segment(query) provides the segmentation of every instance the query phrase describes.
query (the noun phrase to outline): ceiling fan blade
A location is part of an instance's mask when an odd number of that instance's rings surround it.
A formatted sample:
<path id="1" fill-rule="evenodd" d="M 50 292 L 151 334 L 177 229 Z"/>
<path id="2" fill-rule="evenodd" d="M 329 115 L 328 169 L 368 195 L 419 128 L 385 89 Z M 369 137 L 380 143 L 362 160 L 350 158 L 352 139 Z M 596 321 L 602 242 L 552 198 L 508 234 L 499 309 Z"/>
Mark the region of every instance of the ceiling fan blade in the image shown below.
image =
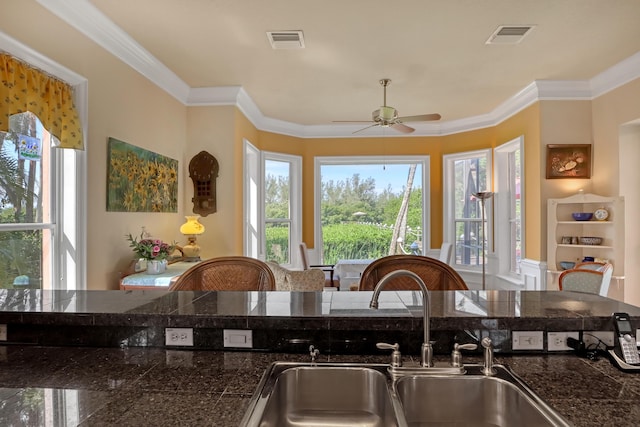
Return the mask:
<path id="1" fill-rule="evenodd" d="M 354 134 L 355 134 L 363 131 L 372 127 L 379 126 L 379 124 L 377 123 L 375 123 L 371 125 L 355 131 L 351 133 Z"/>
<path id="2" fill-rule="evenodd" d="M 438 120 L 442 117 L 440 116 L 442 115 L 435 113 L 431 114 L 419 115 L 411 116 L 407 116 L 399 117 L 396 119 L 402 122 L 410 122 L 433 121 Z"/>
<path id="3" fill-rule="evenodd" d="M 401 123 L 395 123 L 391 125 L 392 128 L 403 133 L 411 133 L 415 131 L 415 129 Z"/>
<path id="4" fill-rule="evenodd" d="M 375 123 L 371 120 L 358 120 L 360 121 L 354 120 L 334 120 L 333 123 Z"/>

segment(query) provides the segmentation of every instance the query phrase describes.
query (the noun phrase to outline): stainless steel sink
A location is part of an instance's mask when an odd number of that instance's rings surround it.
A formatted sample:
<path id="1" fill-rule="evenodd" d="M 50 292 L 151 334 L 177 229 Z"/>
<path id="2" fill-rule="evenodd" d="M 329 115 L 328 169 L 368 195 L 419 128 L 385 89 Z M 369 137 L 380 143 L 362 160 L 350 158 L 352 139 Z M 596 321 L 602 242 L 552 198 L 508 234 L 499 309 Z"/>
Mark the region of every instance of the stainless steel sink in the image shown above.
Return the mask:
<path id="1" fill-rule="evenodd" d="M 452 425 L 469 427 L 514 426 L 524 427 L 533 426 L 565 426 L 569 424 L 538 397 L 518 378 L 501 365 L 495 365 L 496 376 L 483 376 L 476 366 L 466 367 L 468 373 L 463 376 L 413 376 L 400 378 L 395 382 L 394 387 L 402 406 L 402 411 L 408 426 L 431 426 Z"/>
<path id="2" fill-rule="evenodd" d="M 468 427 L 483 426 L 570 426 L 563 418 L 547 405 L 516 376 L 502 365 L 494 365 L 496 376 L 485 376 L 480 365 L 465 365 L 465 375 L 446 375 L 425 369 L 425 374 L 401 376 L 392 375 L 388 370 L 389 365 L 359 364 L 306 364 L 275 362 L 265 373 L 243 419 L 242 426 L 297 426 L 382 426 L 387 427 L 451 425 Z"/>
<path id="3" fill-rule="evenodd" d="M 349 365 L 319 365 L 315 366 L 275 363 L 265 375 L 266 379 L 261 390 L 251 417 L 245 420 L 248 426 L 276 426 L 280 427 L 297 426 L 332 426 L 393 427 L 398 425 L 395 412 L 393 408 L 385 371 L 386 365 L 375 366 Z"/>

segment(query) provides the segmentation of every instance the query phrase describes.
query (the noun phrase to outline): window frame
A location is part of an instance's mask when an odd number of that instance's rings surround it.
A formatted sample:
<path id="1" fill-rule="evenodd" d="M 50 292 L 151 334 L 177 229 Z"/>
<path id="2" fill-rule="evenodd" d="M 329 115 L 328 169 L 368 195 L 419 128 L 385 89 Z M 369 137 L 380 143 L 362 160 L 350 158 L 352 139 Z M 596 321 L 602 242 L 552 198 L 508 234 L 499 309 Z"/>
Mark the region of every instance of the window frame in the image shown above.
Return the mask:
<path id="1" fill-rule="evenodd" d="M 27 63 L 69 84 L 73 89 L 75 106 L 82 124 L 85 151 L 68 149 L 50 148 L 58 151 L 50 178 L 52 183 L 52 214 L 51 223 L 52 237 L 51 274 L 50 281 L 52 290 L 87 290 L 87 232 L 87 153 L 89 149 L 87 142 L 88 128 L 88 83 L 87 79 L 1 32 L 0 33 L 0 44 L 6 52 Z M 33 224 L 21 229 L 43 229 L 42 224 Z M 0 231 L 7 231 L 11 228 L 15 229 L 15 224 L 0 228 Z"/>
<path id="2" fill-rule="evenodd" d="M 290 164 L 289 208 L 290 212 L 289 256 L 290 264 L 281 264 L 286 268 L 293 268 L 301 264 L 299 251 L 295 250 L 302 239 L 302 157 L 294 155 L 260 150 L 245 138 L 244 142 L 243 159 L 244 176 L 243 189 L 243 214 L 245 219 L 243 229 L 243 255 L 266 261 L 266 226 L 267 221 L 265 213 L 265 164 L 267 160 L 286 162 Z"/>
<path id="3" fill-rule="evenodd" d="M 430 200 L 431 196 L 430 179 L 430 155 L 415 155 L 373 156 L 360 155 L 358 156 L 318 156 L 314 158 L 314 250 L 309 252 L 313 263 L 324 263 L 322 255 L 324 252 L 322 234 L 321 207 L 322 197 L 321 166 L 326 165 L 378 164 L 382 165 L 389 164 L 403 164 L 416 163 L 421 165 L 422 169 L 422 183 L 423 205 L 422 226 L 423 234 L 422 238 L 423 244 L 431 241 L 430 224 Z M 423 247 L 423 253 L 427 253 L 429 248 Z"/>
<path id="4" fill-rule="evenodd" d="M 442 156 L 443 162 L 443 241 L 450 242 L 454 245 L 454 253 L 452 266 L 458 270 L 481 271 L 483 265 L 467 265 L 457 264 L 456 247 L 456 238 L 455 193 L 455 162 L 477 158 L 486 158 L 486 180 L 485 187 L 488 192 L 492 187 L 492 153 L 491 149 L 478 150 L 448 154 Z M 491 262 L 493 245 L 493 220 L 493 203 L 489 202 L 485 202 L 486 244 L 486 258 L 485 267 L 488 267 Z M 481 222 L 481 217 L 476 220 Z"/>
<path id="5" fill-rule="evenodd" d="M 516 237 L 512 235 L 511 224 L 518 219 L 511 216 L 515 216 L 515 184 L 511 173 L 515 160 L 513 154 L 519 149 L 520 155 L 519 163 L 520 173 L 520 263 L 525 259 L 525 178 L 524 137 L 520 136 L 495 148 L 495 156 L 496 160 L 495 177 L 496 193 L 495 200 L 496 208 L 495 228 L 496 256 L 498 260 L 510 260 L 506 262 L 498 262 L 497 274 L 510 280 L 522 283 L 522 269 L 519 273 L 513 269 L 512 261 L 516 255 L 512 251 Z"/>
<path id="6" fill-rule="evenodd" d="M 292 268 L 297 265 L 301 265 L 299 250 L 295 250 L 302 240 L 302 191 L 301 187 L 302 175 L 302 159 L 300 156 L 264 151 L 261 156 L 262 160 L 262 175 L 263 203 L 261 204 L 262 212 L 262 237 L 263 241 L 262 248 L 264 256 L 266 256 L 266 224 L 289 224 L 289 263 L 281 264 L 287 268 Z M 265 186 L 266 162 L 270 160 L 273 161 L 289 163 L 289 219 L 270 219 L 266 217 L 265 208 Z"/>

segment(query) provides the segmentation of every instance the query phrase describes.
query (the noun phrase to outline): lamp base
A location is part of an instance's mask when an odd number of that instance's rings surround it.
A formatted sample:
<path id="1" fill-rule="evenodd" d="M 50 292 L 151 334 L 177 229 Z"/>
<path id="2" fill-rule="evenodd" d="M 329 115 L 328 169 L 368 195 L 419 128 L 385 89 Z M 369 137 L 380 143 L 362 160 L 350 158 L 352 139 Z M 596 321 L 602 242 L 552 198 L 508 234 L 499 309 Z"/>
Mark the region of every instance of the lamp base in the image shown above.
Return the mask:
<path id="1" fill-rule="evenodd" d="M 201 260 L 202 259 L 198 256 L 194 256 L 196 257 L 183 257 L 182 260 L 184 262 L 200 262 Z"/>
<path id="2" fill-rule="evenodd" d="M 182 247 L 182 252 L 185 260 L 200 261 L 200 246 L 196 244 L 194 237 L 190 237 L 188 244 Z"/>

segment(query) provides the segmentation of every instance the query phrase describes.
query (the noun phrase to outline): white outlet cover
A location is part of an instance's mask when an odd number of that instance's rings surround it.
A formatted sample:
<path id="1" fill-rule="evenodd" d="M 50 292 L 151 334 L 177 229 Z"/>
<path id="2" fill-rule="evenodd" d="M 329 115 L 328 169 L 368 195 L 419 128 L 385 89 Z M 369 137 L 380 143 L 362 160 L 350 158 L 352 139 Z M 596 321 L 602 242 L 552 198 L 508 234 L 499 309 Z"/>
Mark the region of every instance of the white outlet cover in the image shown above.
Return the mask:
<path id="1" fill-rule="evenodd" d="M 544 350 L 543 335 L 543 331 L 512 331 L 512 350 Z"/>
<path id="2" fill-rule="evenodd" d="M 165 346 L 193 346 L 193 328 L 165 328 Z"/>
<path id="3" fill-rule="evenodd" d="M 574 338 L 578 340 L 579 338 L 579 332 L 547 332 L 547 347 L 548 351 L 570 351 L 575 349 L 569 347 L 566 343 L 567 338 L 570 337 Z"/>
<path id="4" fill-rule="evenodd" d="M 233 330 L 223 329 L 223 347 L 248 348 L 252 348 L 252 330 Z"/>

